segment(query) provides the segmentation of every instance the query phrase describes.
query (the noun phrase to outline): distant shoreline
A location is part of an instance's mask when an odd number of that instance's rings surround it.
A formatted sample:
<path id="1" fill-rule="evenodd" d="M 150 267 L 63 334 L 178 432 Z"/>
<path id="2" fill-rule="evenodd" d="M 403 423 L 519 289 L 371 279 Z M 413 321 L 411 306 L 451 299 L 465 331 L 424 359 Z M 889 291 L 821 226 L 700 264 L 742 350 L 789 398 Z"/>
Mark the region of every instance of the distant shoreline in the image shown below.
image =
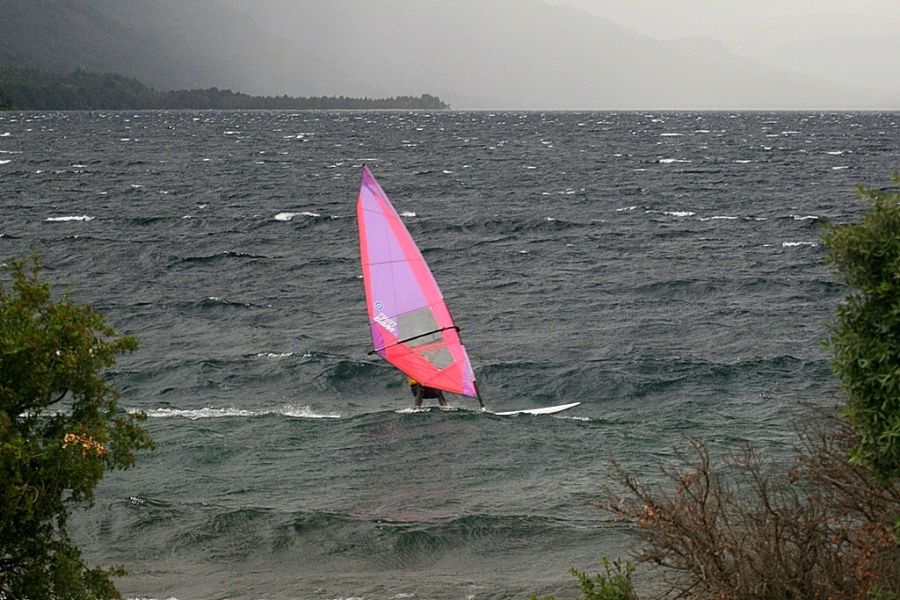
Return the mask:
<path id="1" fill-rule="evenodd" d="M 94 110 L 447 110 L 451 107 L 439 98 L 428 94 L 382 98 L 361 98 L 338 96 L 293 97 L 289 96 L 254 96 L 226 89 L 213 88 L 159 92 L 135 79 L 111 73 L 91 73 L 78 69 L 68 74 L 58 74 L 32 69 L 20 69 L 0 66 L 0 110 L 45 111 Z"/>

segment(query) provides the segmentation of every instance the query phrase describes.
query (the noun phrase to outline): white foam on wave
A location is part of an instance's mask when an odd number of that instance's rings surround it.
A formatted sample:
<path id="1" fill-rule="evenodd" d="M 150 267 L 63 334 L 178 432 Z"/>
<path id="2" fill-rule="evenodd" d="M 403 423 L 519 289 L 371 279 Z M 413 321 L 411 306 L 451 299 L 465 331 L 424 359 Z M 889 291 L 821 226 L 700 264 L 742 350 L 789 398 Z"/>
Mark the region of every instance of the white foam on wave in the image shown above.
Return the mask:
<path id="1" fill-rule="evenodd" d="M 818 216 L 812 215 L 807 215 L 803 216 L 799 215 L 793 215 L 792 213 L 791 217 L 795 220 L 797 221 L 812 220 L 818 220 L 819 218 Z"/>
<path id="2" fill-rule="evenodd" d="M 53 217 L 49 217 L 44 220 L 47 222 L 62 222 L 85 221 L 90 221 L 94 219 L 94 217 L 85 215 L 79 216 L 69 216 Z"/>
<path id="3" fill-rule="evenodd" d="M 615 209 L 617 213 L 618 212 L 623 212 L 636 210 L 639 207 L 635 205 L 635 206 L 622 207 L 620 208 Z"/>
<path id="4" fill-rule="evenodd" d="M 302 212 L 285 212 L 279 213 L 274 216 L 274 219 L 280 221 L 291 221 L 295 217 L 300 216 L 304 216 L 312 218 L 320 218 L 322 214 L 308 211 L 304 211 Z"/>
<path id="5" fill-rule="evenodd" d="M 418 217 L 416 213 L 412 211 L 402 211 L 399 216 L 410 218 Z"/>
<path id="6" fill-rule="evenodd" d="M 700 217 L 699 219 L 700 221 L 725 220 L 737 220 L 740 218 L 736 216 L 717 215 L 710 217 Z"/>
<path id="7" fill-rule="evenodd" d="M 2 134 L 0 134 L 0 137 L 10 137 L 11 135 L 11 133 L 10 132 L 6 132 Z"/>
<path id="8" fill-rule="evenodd" d="M 11 163 L 13 161 L 6 159 L 8 160 L 0 160 L 0 165 L 3 165 Z"/>
<path id="9" fill-rule="evenodd" d="M 819 243 L 808 241 L 786 241 L 782 243 L 782 247 L 797 247 L 804 246 L 817 247 Z"/>
<path id="10" fill-rule="evenodd" d="M 661 213 L 668 216 L 681 217 L 685 217 L 694 216 L 696 212 L 688 211 L 664 211 Z"/>
<path id="11" fill-rule="evenodd" d="M 255 411 L 235 407 L 221 408 L 207 407 L 196 409 L 181 409 L 159 408 L 144 411 L 149 418 L 185 418 L 191 420 L 237 417 L 255 417 L 271 415 L 279 415 L 292 418 L 321 419 L 339 419 L 341 414 L 333 413 L 316 413 L 308 406 L 297 406 L 286 404 L 272 409 Z M 132 408 L 129 412 L 134 413 L 139 411 Z"/>
<path id="12" fill-rule="evenodd" d="M 664 133 L 660 134 L 660 137 L 681 137 L 685 134 L 679 133 Z"/>
<path id="13" fill-rule="evenodd" d="M 278 353 L 269 352 L 265 353 L 260 353 L 256 354 L 256 358 L 287 358 L 292 356 L 295 354 L 292 352 L 286 352 Z M 304 354 L 304 358 L 310 355 Z"/>
<path id="14" fill-rule="evenodd" d="M 684 163 L 690 163 L 691 161 L 690 160 L 670 158 L 665 158 L 663 159 L 659 159 L 659 163 L 663 164 Z"/>

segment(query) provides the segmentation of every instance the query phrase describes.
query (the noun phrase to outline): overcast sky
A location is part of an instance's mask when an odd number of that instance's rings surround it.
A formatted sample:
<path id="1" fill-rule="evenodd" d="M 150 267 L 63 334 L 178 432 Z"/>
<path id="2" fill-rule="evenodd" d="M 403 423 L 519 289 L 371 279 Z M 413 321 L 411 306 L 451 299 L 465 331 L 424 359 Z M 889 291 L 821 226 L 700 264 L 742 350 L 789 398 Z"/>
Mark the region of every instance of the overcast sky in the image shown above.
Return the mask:
<path id="1" fill-rule="evenodd" d="M 900 34 L 900 3 L 896 0 L 545 0 L 549 3 L 572 6 L 603 16 L 642 33 L 656 37 L 671 38 L 694 36 L 710 36 L 728 43 L 747 43 L 778 38 L 784 41 L 851 35 L 858 36 L 892 34 Z"/>
<path id="2" fill-rule="evenodd" d="M 55 68 L 81 68 L 130 74 L 160 89 L 219 87 L 257 94 L 384 96 L 435 94 L 457 108 L 568 109 L 900 109 L 900 0 L 145 0 L 0 0 L 0 55 L 16 56 L 29 46 Z"/>

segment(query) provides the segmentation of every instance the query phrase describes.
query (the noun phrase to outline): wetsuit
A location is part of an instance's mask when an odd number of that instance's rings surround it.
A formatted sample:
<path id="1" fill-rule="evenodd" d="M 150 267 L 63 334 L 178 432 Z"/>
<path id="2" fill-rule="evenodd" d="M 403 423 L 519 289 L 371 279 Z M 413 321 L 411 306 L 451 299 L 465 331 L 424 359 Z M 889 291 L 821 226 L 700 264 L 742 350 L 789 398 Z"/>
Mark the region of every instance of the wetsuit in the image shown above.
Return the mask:
<path id="1" fill-rule="evenodd" d="M 408 377 L 408 382 L 415 399 L 415 407 L 419 409 L 422 405 L 422 400 L 428 398 L 438 399 L 440 406 L 447 406 L 448 403 L 441 390 L 421 385 L 417 381 L 410 377 Z"/>

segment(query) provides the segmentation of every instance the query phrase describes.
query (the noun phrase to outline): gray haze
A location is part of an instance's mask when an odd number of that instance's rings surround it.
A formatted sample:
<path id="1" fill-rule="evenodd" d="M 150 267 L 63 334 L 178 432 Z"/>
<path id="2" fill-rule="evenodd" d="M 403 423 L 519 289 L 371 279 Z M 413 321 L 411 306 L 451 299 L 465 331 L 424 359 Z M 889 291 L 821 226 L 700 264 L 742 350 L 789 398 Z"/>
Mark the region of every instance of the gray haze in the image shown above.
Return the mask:
<path id="1" fill-rule="evenodd" d="M 550 3 L 574 7 L 612 20 L 643 34 L 663 39 L 706 37 L 715 39 L 734 52 L 771 66 L 777 66 L 838 83 L 856 86 L 867 90 L 866 97 L 885 96 L 896 99 L 900 97 L 900 3 L 894 0 L 546 0 Z"/>
<path id="2" fill-rule="evenodd" d="M 900 30 L 895 0 L 753 0 L 449 0 L 87 0 L 0 0 L 0 58 L 31 66 L 115 71 L 138 77 L 160 89 L 215 86 L 257 94 L 376 96 L 434 94 L 458 108 L 525 109 L 777 109 L 900 108 Z"/>

